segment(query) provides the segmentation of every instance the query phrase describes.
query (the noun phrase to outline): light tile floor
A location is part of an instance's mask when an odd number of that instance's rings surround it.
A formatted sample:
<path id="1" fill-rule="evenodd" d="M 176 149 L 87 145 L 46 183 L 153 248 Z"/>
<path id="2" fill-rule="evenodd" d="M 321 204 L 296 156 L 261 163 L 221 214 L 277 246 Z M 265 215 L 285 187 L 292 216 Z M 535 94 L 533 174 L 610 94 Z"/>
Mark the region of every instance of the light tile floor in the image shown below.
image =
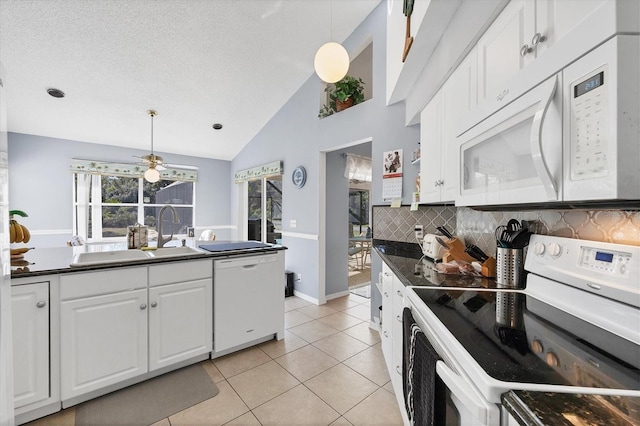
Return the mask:
<path id="1" fill-rule="evenodd" d="M 280 341 L 273 340 L 229 355 L 202 363 L 220 390 L 217 396 L 160 421 L 152 426 L 236 425 L 402 425 L 402 420 L 383 357 L 378 332 L 369 328 L 370 300 L 353 294 L 329 301 L 326 305 L 317 306 L 295 296 L 285 299 L 285 338 Z M 30 426 L 75 426 L 75 408 L 70 408 L 31 423 Z"/>

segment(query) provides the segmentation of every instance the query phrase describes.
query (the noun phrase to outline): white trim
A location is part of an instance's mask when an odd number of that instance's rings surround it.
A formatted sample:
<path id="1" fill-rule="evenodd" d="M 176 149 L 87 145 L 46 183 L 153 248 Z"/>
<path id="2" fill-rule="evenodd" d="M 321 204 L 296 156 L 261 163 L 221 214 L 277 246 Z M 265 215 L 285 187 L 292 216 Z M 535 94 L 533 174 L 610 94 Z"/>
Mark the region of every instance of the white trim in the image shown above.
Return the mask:
<path id="1" fill-rule="evenodd" d="M 326 160 L 326 152 L 320 152 L 318 164 L 319 176 L 318 181 L 319 185 L 318 192 L 319 217 L 318 230 L 319 236 L 323 237 L 319 239 L 318 248 L 318 296 L 322 303 L 326 303 L 326 218 Z"/>
<path id="2" fill-rule="evenodd" d="M 320 305 L 321 304 L 318 299 L 312 297 L 307 295 L 307 294 L 301 292 L 294 289 L 294 296 L 296 296 L 307 301 L 312 303 L 316 305 Z"/>
<path id="3" fill-rule="evenodd" d="M 302 239 L 315 240 L 319 240 L 319 238 L 317 234 L 313 234 L 301 233 L 286 231 L 282 231 L 281 234 L 284 237 L 298 238 Z"/>
<path id="4" fill-rule="evenodd" d="M 70 235 L 74 232 L 73 231 L 70 227 L 69 229 L 65 229 L 41 230 L 31 230 L 30 228 L 30 233 L 32 236 L 35 235 L 64 235 L 62 234 Z"/>
<path id="5" fill-rule="evenodd" d="M 195 229 L 237 229 L 237 225 L 232 225 L 228 224 L 230 225 L 195 225 Z"/>
<path id="6" fill-rule="evenodd" d="M 369 321 L 369 328 L 380 333 L 381 331 L 380 327 L 379 326 L 379 317 L 375 316 L 373 321 Z"/>
<path id="7" fill-rule="evenodd" d="M 349 295 L 350 291 L 348 290 L 328 295 L 326 295 L 326 299 L 327 301 L 342 297 L 347 296 Z"/>

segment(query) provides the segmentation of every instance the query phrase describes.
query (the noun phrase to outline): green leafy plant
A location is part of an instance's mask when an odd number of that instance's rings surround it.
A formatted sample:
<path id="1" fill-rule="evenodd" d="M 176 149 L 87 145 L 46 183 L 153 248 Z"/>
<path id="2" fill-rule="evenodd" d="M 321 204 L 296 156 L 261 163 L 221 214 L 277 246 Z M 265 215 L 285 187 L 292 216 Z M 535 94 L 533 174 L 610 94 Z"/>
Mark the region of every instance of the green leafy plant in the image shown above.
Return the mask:
<path id="1" fill-rule="evenodd" d="M 319 112 L 318 117 L 323 118 L 339 111 L 338 107 L 338 103 L 343 102 L 347 102 L 349 98 L 353 100 L 353 106 L 364 101 L 364 83 L 362 79 L 347 75 L 341 80 L 333 84 L 329 84 L 324 90 L 329 96 L 329 102 L 322 107 Z"/>

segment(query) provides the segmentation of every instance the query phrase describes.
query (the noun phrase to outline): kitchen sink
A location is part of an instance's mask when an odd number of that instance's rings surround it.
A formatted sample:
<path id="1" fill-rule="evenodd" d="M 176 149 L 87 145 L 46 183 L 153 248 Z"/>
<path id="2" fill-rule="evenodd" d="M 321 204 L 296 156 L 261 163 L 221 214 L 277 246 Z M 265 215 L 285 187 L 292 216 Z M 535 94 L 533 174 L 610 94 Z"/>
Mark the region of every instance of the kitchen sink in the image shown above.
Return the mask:
<path id="1" fill-rule="evenodd" d="M 193 254 L 200 254 L 204 252 L 196 248 L 189 247 L 183 246 L 178 247 L 167 247 L 159 248 L 154 250 L 150 250 L 146 252 L 149 257 L 162 257 L 181 256 Z"/>
<path id="2" fill-rule="evenodd" d="M 196 248 L 188 247 L 165 247 L 153 250 L 122 250 L 98 252 L 79 253 L 75 255 L 70 266 L 75 267 L 131 262 L 155 258 L 161 258 L 181 256 L 186 256 L 194 254 L 200 254 L 204 252 Z"/>
<path id="3" fill-rule="evenodd" d="M 141 250 L 119 250 L 115 251 L 91 252 L 74 254 L 73 262 L 69 265 L 73 267 L 107 264 L 112 263 L 130 262 L 133 261 L 148 259 L 147 254 Z"/>

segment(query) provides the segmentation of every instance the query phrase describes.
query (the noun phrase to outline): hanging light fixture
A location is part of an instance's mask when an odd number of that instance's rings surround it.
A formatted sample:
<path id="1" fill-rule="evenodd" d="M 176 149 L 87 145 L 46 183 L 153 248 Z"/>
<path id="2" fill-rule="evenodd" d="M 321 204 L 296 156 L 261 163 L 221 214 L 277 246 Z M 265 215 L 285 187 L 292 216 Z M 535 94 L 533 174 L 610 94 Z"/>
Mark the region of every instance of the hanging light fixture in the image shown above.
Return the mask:
<path id="1" fill-rule="evenodd" d="M 149 164 L 148 170 L 145 170 L 144 177 L 148 182 L 153 183 L 157 182 L 160 178 L 160 174 L 157 167 L 163 163 L 163 158 L 153 154 L 153 119 L 158 113 L 154 110 L 148 110 L 147 113 L 151 119 L 151 154 L 146 155 L 142 156 L 143 161 Z"/>
<path id="2" fill-rule="evenodd" d="M 347 74 L 349 67 L 349 56 L 347 51 L 341 44 L 334 42 L 328 42 L 320 47 L 316 53 L 314 61 L 314 67 L 319 78 L 327 83 L 334 83 L 340 81 Z M 330 25 L 331 29 L 331 39 L 333 38 L 332 31 L 332 21 L 333 15 L 332 10 L 333 0 L 331 0 L 331 21 Z"/>

